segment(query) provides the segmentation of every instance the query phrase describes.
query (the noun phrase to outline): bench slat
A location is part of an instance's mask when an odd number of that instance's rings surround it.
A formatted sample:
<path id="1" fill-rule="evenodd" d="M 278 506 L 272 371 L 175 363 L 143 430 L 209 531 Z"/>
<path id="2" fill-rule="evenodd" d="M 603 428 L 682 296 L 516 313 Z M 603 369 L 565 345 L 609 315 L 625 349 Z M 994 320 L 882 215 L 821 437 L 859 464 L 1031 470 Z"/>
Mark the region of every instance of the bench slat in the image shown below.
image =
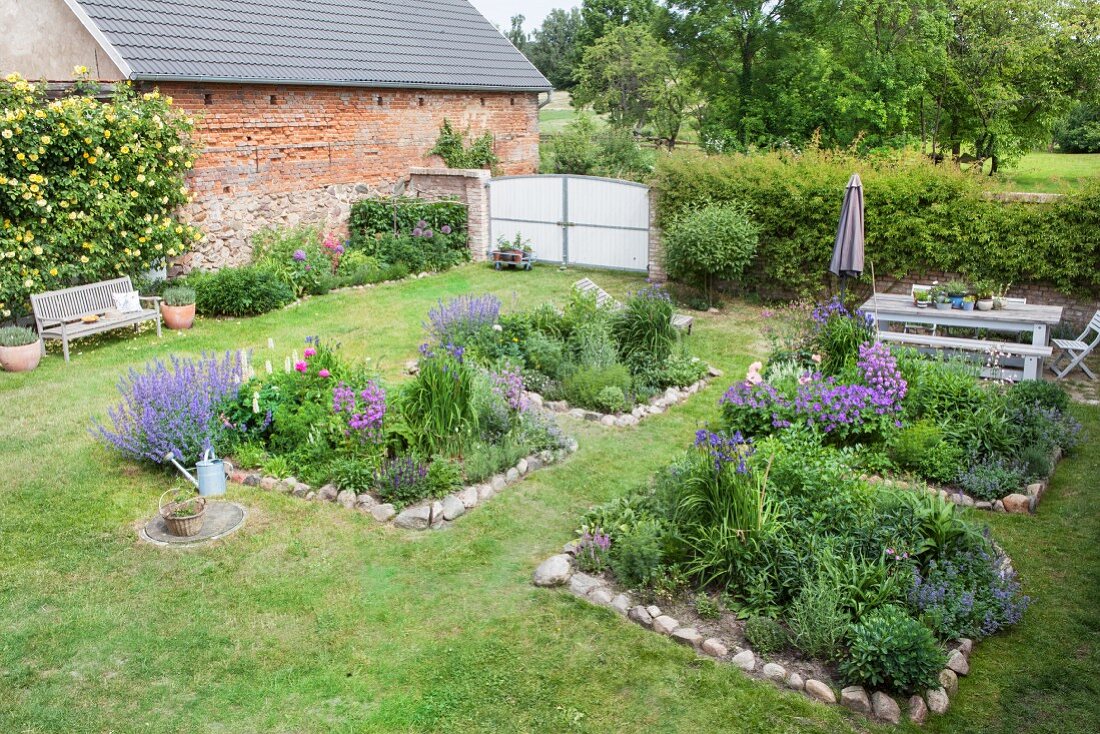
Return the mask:
<path id="1" fill-rule="evenodd" d="M 1048 357 L 1052 355 L 1052 347 L 1028 344 L 926 335 L 884 331 L 879 333 L 879 340 L 911 346 L 919 346 L 980 352 L 996 350 L 1003 353 L 1021 356 Z"/>

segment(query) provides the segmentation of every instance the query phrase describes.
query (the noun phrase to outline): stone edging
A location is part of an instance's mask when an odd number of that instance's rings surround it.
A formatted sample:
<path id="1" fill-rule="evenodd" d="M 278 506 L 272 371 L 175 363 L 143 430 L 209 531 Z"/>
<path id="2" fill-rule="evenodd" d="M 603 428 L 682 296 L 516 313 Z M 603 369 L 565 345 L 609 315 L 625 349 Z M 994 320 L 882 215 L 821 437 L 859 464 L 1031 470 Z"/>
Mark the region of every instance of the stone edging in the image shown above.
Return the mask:
<path id="1" fill-rule="evenodd" d="M 927 483 L 927 491 L 937 493 L 945 500 L 961 506 L 974 508 L 979 510 L 1020 514 L 1034 513 L 1043 495 L 1046 491 L 1062 456 L 1062 450 L 1056 446 L 1051 457 L 1052 468 L 1049 476 L 1041 480 L 1030 484 L 1021 492 L 1011 493 L 993 502 L 976 499 L 960 490 L 943 488 Z M 922 489 L 921 483 L 895 479 L 885 479 L 877 475 L 861 476 L 863 480 L 902 489 Z"/>
<path id="2" fill-rule="evenodd" d="M 721 370 L 710 366 L 705 377 L 686 387 L 669 387 L 664 392 L 654 396 L 644 405 L 638 405 L 630 413 L 618 414 L 605 414 L 595 411 L 571 406 L 565 401 L 545 401 L 539 393 L 527 392 L 527 399 L 536 406 L 554 413 L 563 414 L 578 420 L 586 420 L 610 427 L 625 427 L 637 425 L 640 421 L 649 416 L 663 413 L 669 407 L 684 402 L 691 396 L 705 388 L 709 382 L 723 374 Z"/>
<path id="3" fill-rule="evenodd" d="M 309 501 L 330 502 L 338 504 L 349 510 L 357 510 L 382 523 L 393 522 L 395 527 L 413 530 L 440 529 L 481 503 L 540 468 L 559 462 L 577 450 L 577 442 L 570 438 L 567 447 L 553 451 L 545 450 L 519 460 L 515 466 L 493 476 L 486 482 L 467 486 L 456 492 L 436 500 L 428 500 L 406 507 L 399 512 L 393 504 L 381 502 L 370 493 L 355 494 L 349 490 L 338 491 L 335 485 L 328 484 L 316 490 L 292 477 L 280 479 L 255 472 L 243 471 L 227 466 L 228 479 L 239 484 L 292 495 Z"/>
<path id="4" fill-rule="evenodd" d="M 732 663 L 753 678 L 768 680 L 825 704 L 839 704 L 884 723 L 899 724 L 902 717 L 901 707 L 891 695 L 883 691 L 869 692 L 860 685 L 842 688 L 838 694 L 830 682 L 807 678 L 796 672 L 789 673 L 781 664 L 765 661 L 746 646 L 732 645 L 718 637 L 704 638 L 694 627 L 681 625 L 679 621 L 662 613 L 658 606 L 636 604 L 627 591 L 620 590 L 600 578 L 575 570 L 574 563 L 577 541 L 565 544 L 563 552 L 545 559 L 533 573 L 533 585 L 541 587 L 566 586 L 571 593 L 594 605 L 609 607 L 623 617 L 719 661 Z M 907 703 L 909 720 L 917 724 L 924 723 L 928 713 L 942 714 L 947 711 L 950 701 L 958 692 L 958 677 L 969 675 L 969 657 L 975 643 L 969 639 L 958 639 L 949 646 L 947 666 L 939 675 L 941 686 L 910 697 Z M 1007 556 L 1003 556 L 1002 573 L 1013 569 Z"/>

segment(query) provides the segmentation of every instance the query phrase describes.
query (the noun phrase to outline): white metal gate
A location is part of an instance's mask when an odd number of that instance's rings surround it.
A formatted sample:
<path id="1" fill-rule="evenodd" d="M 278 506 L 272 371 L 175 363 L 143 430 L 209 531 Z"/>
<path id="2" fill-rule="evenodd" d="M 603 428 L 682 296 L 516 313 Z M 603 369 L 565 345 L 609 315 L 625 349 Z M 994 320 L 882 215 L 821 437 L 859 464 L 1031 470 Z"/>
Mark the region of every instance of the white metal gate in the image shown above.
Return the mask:
<path id="1" fill-rule="evenodd" d="M 649 193 L 646 185 L 623 180 L 571 175 L 533 175 L 494 178 L 489 181 L 490 233 L 493 248 L 500 239 L 511 240 L 518 234 L 530 243 L 539 261 L 638 271 L 648 271 L 649 227 Z"/>

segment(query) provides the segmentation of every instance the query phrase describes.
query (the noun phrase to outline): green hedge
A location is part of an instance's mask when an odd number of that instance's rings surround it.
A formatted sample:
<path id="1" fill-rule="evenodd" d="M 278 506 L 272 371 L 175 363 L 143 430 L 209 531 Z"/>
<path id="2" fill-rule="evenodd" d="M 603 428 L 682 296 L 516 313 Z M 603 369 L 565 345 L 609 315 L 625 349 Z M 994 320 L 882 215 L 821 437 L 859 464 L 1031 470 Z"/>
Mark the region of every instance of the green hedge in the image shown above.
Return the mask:
<path id="1" fill-rule="evenodd" d="M 397 199 L 396 210 L 398 234 L 410 235 L 420 221 L 425 221 L 433 232 L 440 233 L 445 225 L 452 229 L 451 237 L 466 242 L 467 222 L 467 209 L 464 203 L 453 201 L 431 202 L 409 198 Z M 364 199 L 352 204 L 349 222 L 351 244 L 353 248 L 365 249 L 365 241 L 379 235 L 393 235 L 395 206 L 392 199 Z"/>
<path id="2" fill-rule="evenodd" d="M 765 293 L 785 292 L 810 296 L 820 292 L 827 271 L 846 183 L 852 172 L 859 172 L 864 184 L 866 255 L 880 275 L 901 275 L 930 268 L 1005 283 L 1050 282 L 1065 292 L 1095 297 L 1100 291 L 1100 184 L 1049 204 L 1012 204 L 984 199 L 978 179 L 945 166 L 936 166 L 917 158 L 871 161 L 811 149 L 800 155 L 785 153 L 721 156 L 681 154 L 661 158 L 653 179 L 658 195 L 658 222 L 665 227 L 684 210 L 710 202 L 742 201 L 748 204 L 761 231 L 756 263 L 744 286 Z"/>

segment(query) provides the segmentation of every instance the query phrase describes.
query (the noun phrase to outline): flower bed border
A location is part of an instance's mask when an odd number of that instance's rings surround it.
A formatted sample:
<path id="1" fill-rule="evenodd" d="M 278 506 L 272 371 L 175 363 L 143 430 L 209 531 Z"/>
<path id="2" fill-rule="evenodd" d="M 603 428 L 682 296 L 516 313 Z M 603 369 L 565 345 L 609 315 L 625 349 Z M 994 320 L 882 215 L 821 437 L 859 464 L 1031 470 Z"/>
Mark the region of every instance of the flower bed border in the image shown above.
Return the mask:
<path id="1" fill-rule="evenodd" d="M 646 403 L 635 406 L 631 412 L 619 414 L 606 413 L 572 406 L 566 401 L 546 401 L 539 393 L 526 392 L 527 400 L 537 407 L 553 413 L 565 415 L 578 420 L 585 420 L 598 423 L 605 426 L 622 428 L 637 425 L 640 421 L 649 416 L 664 413 L 667 408 L 684 402 L 693 395 L 705 389 L 711 381 L 723 375 L 723 371 L 708 365 L 706 376 L 687 386 L 669 387 L 665 391 L 654 396 Z"/>
<path id="2" fill-rule="evenodd" d="M 730 646 L 719 637 L 704 638 L 696 629 L 662 613 L 656 605 L 635 604 L 628 590 L 620 589 L 608 580 L 576 570 L 574 558 L 578 541 L 566 543 L 561 552 L 548 558 L 534 571 L 532 582 L 535 586 L 547 588 L 566 586 L 570 593 L 596 606 L 609 607 L 621 616 L 695 650 L 697 654 L 725 663 L 732 663 L 753 679 L 767 680 L 824 704 L 841 705 L 881 723 L 900 724 L 903 711 L 892 695 L 883 691 L 868 692 L 863 686 L 850 686 L 837 691 L 830 682 L 805 678 L 797 672 L 788 673 L 782 664 L 766 661 L 747 646 L 737 645 Z M 907 698 L 908 718 L 913 723 L 922 725 L 928 713 L 943 714 L 958 691 L 958 677 L 969 675 L 969 658 L 975 642 L 964 637 L 948 644 L 948 662 L 939 676 L 941 686 Z M 1001 573 L 1012 573 L 1011 559 L 1002 553 Z"/>
<path id="3" fill-rule="evenodd" d="M 541 451 L 519 460 L 516 465 L 494 475 L 486 482 L 468 485 L 457 491 L 438 499 L 427 499 L 405 507 L 399 512 L 392 503 L 384 503 L 370 493 L 355 494 L 349 490 L 338 490 L 334 484 L 326 484 L 317 490 L 293 477 L 281 479 L 253 471 L 238 470 L 232 467 L 226 468 L 229 479 L 235 483 L 291 495 L 310 501 L 336 503 L 349 510 L 355 510 L 371 516 L 380 523 L 392 522 L 395 527 L 412 530 L 440 529 L 509 486 L 519 482 L 539 469 L 562 461 L 578 449 L 576 439 L 570 438 L 563 449 Z"/>
<path id="4" fill-rule="evenodd" d="M 1049 475 L 1024 487 L 1018 492 L 1012 492 L 995 501 L 979 500 L 956 488 L 947 488 L 927 482 L 918 479 L 913 481 L 891 477 L 883 477 L 876 475 L 862 476 L 861 479 L 872 483 L 904 489 L 921 490 L 937 493 L 943 499 L 958 505 L 984 511 L 999 512 L 1007 512 L 1013 514 L 1034 514 L 1049 485 L 1063 456 L 1061 447 L 1055 447 L 1051 456 L 1052 469 Z"/>

